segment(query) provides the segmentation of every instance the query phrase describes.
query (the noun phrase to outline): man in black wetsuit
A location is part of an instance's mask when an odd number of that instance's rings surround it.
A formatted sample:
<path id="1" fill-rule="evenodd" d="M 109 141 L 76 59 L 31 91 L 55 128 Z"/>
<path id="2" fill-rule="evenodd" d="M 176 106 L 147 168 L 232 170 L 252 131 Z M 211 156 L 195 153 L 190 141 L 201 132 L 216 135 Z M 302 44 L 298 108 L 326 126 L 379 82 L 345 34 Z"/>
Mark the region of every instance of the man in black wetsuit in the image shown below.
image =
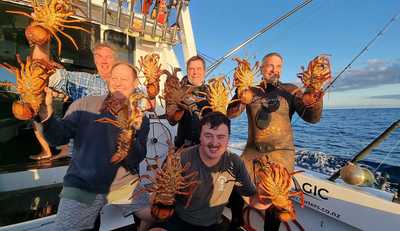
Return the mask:
<path id="1" fill-rule="evenodd" d="M 261 71 L 263 76 L 263 80 L 259 87 L 251 89 L 254 95 L 252 102 L 246 105 L 238 101 L 230 105 L 228 109 L 228 115 L 230 118 L 238 116 L 246 109 L 248 121 L 248 137 L 246 146 L 241 156 L 245 163 L 246 167 L 252 178 L 254 178 L 253 167 L 253 160 L 262 156 L 267 155 L 270 161 L 277 163 L 285 167 L 291 173 L 294 169 L 295 151 L 291 121 L 292 117 L 295 112 L 304 120 L 311 123 L 317 123 L 320 119 L 322 111 L 323 101 L 322 97 L 317 98 L 313 97 L 315 94 L 312 89 L 307 89 L 303 92 L 300 88 L 292 84 L 284 83 L 279 82 L 283 63 L 283 59 L 279 53 L 270 53 L 265 56 L 262 61 Z M 265 230 L 278 230 L 280 223 L 273 208 L 266 211 L 266 217 Z"/>
<path id="2" fill-rule="evenodd" d="M 198 114 L 202 107 L 208 105 L 207 101 L 196 102 L 196 99 L 204 97 L 200 92 L 206 92 L 205 75 L 205 70 L 206 68 L 204 59 L 199 56 L 192 56 L 187 62 L 187 75 L 181 81 L 181 85 L 186 88 L 193 87 L 191 96 L 184 99 L 182 99 L 184 107 L 173 104 L 167 104 L 166 111 L 167 119 L 172 126 L 178 123 L 178 128 L 177 135 L 175 138 L 175 147 L 178 148 L 183 145 L 190 146 L 199 144 L 200 130 L 200 122 Z"/>

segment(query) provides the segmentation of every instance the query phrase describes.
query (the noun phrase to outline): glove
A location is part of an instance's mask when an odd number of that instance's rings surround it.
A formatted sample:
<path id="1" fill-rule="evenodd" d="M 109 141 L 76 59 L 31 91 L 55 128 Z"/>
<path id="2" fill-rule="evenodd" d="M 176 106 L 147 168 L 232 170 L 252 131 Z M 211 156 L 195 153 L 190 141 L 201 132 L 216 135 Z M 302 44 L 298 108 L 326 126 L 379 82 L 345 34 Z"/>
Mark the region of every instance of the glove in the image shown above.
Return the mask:
<path id="1" fill-rule="evenodd" d="M 305 107 L 311 107 L 316 104 L 321 100 L 322 100 L 323 96 L 324 95 L 322 91 L 308 90 L 307 89 L 303 95 L 302 100 Z"/>

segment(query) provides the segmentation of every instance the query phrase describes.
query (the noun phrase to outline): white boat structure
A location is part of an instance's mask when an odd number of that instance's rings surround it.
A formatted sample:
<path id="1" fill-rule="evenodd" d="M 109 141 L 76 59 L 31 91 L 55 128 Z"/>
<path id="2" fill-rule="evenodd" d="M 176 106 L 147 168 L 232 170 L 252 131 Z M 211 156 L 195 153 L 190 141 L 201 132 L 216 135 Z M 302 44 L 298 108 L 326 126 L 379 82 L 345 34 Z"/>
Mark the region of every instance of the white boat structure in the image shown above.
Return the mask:
<path id="1" fill-rule="evenodd" d="M 85 18 L 88 22 L 82 25 L 94 33 L 89 34 L 74 31 L 68 32 L 78 39 L 82 52 L 75 52 L 66 41 L 60 61 L 70 70 L 92 71 L 94 67 L 93 63 L 87 63 L 85 57 L 95 41 L 109 41 L 117 44 L 122 58 L 136 65 L 139 57 L 151 52 L 159 53 L 163 67 L 180 67 L 179 62 L 174 50 L 176 44 L 182 44 L 184 60 L 197 54 L 190 18 L 189 1 L 181 0 L 176 1 L 175 9 L 176 23 L 179 27 L 159 23 L 150 17 L 135 11 L 135 1 L 101 0 L 76 1 L 82 10 L 77 12 L 78 18 Z M 335 182 L 327 180 L 328 176 L 301 168 L 305 172 L 295 175 L 305 195 L 305 208 L 300 208 L 296 202 L 297 220 L 307 230 L 397 230 L 400 225 L 400 204 L 395 202 L 396 196 L 391 193 L 368 187 L 351 186 L 341 181 Z M 20 218 L 13 221 L 0 218 L 0 231 L 5 230 L 53 230 L 55 209 L 49 203 L 58 203 L 57 189 L 60 190 L 64 175 L 69 161 L 64 159 L 52 161 L 48 160 L 38 162 L 8 163 L 0 165 L 0 217 L 8 213 L 20 216 L 17 211 L 24 209 L 35 215 L 38 219 Z M 15 53 L 27 48 L 17 48 L 16 42 L 6 37 L 22 37 L 28 21 L 23 17 L 6 13 L 5 9 L 30 11 L 30 2 L 25 0 L 0 0 L 0 20 L 10 20 L 10 25 L 1 24 L 0 33 L 0 56 L 1 62 L 13 60 Z M 166 120 L 151 115 L 151 128 L 148 141 L 148 157 L 165 153 L 167 148 L 166 140 L 174 137 L 175 128 L 170 126 Z M 134 223 L 132 216 L 125 216 L 117 206 L 108 205 L 102 210 L 100 230 L 111 230 Z M 26 125 L 20 122 L 7 120 L 0 117 L 0 144 L 5 143 L 19 135 Z M 257 213 L 251 213 L 251 225 L 262 231 L 263 220 Z M 161 116 L 164 111 L 159 100 L 155 112 Z M 241 153 L 239 149 L 232 148 L 233 152 Z M 146 171 L 145 167 L 141 165 L 141 171 Z M 229 217 L 229 209 L 224 214 Z M 292 230 L 298 229 L 291 225 Z M 286 229 L 281 225 L 281 231 Z M 69 47 L 73 53 L 68 52 Z"/>

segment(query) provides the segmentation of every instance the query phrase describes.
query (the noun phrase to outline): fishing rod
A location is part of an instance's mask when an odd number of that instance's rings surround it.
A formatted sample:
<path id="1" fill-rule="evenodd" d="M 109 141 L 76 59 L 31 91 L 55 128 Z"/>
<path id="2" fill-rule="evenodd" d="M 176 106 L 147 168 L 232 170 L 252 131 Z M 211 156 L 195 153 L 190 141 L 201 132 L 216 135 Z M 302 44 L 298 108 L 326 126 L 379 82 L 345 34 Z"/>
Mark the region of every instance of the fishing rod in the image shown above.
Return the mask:
<path id="1" fill-rule="evenodd" d="M 353 157 L 350 161 L 352 163 L 356 163 L 361 160 L 365 158 L 370 152 L 388 137 L 390 133 L 391 133 L 395 130 L 400 127 L 400 120 L 399 120 L 395 122 L 381 134 L 376 138 L 367 146 L 361 151 Z M 327 180 L 334 181 L 338 178 L 340 174 L 340 170 L 337 171 Z"/>
<path id="2" fill-rule="evenodd" d="M 341 77 L 344 72 L 349 69 L 354 62 L 365 52 L 366 52 L 371 45 L 381 36 L 383 35 L 383 34 L 395 20 L 399 17 L 400 13 L 400 10 L 396 15 L 391 18 L 378 33 L 374 36 L 360 52 L 350 61 L 348 65 L 343 68 L 340 72 L 325 88 L 323 92 L 326 92 L 334 83 L 339 77 Z"/>
<path id="3" fill-rule="evenodd" d="M 306 0 L 294 8 L 290 11 L 280 17 L 259 31 L 252 35 L 246 40 L 242 43 L 236 47 L 227 52 L 225 55 L 220 58 L 209 67 L 206 73 L 206 77 L 207 76 L 218 66 L 237 51 L 255 39 L 281 22 L 293 14 L 307 5 L 313 1 L 314 0 Z"/>

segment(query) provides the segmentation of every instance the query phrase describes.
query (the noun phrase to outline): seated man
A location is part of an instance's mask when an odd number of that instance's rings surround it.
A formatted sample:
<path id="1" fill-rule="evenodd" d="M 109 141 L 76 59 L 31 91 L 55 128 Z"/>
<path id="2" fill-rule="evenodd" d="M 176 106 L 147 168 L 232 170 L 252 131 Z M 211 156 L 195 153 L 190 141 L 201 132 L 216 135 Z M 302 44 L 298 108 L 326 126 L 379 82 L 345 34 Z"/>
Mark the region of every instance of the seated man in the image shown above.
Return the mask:
<path id="1" fill-rule="evenodd" d="M 200 185 L 194 193 L 190 205 L 185 209 L 186 198 L 178 196 L 176 200 L 175 214 L 166 222 L 158 225 L 152 230 L 160 230 L 159 226 L 168 230 L 188 230 L 192 231 L 199 230 L 216 231 L 222 229 L 222 213 L 234 188 L 243 196 L 252 196 L 252 201 L 256 206 L 256 189 L 252 182 L 240 157 L 232 153 L 227 150 L 230 132 L 230 121 L 224 114 L 217 112 L 209 112 L 201 121 L 200 144 L 184 150 L 181 159 L 182 164 L 191 163 L 188 172 L 198 171 L 199 175 Z"/>
<path id="2" fill-rule="evenodd" d="M 112 68 L 109 83 L 109 95 L 85 97 L 74 102 L 69 108 L 62 120 L 56 119 L 52 114 L 52 92 L 47 88 L 46 102 L 39 114 L 44 136 L 51 145 L 60 145 L 68 143 L 72 137 L 75 142 L 73 149 L 73 157 L 64 179 L 56 220 L 56 230 L 79 230 L 93 228 L 97 216 L 100 210 L 107 202 L 107 195 L 137 181 L 139 163 L 143 160 L 146 154 L 146 144 L 149 131 L 149 120 L 138 112 L 135 125 L 135 137 L 131 142 L 127 157 L 118 163 L 111 163 L 111 159 L 117 148 L 117 142 L 121 129 L 111 124 L 96 122 L 100 118 L 105 118 L 115 119 L 131 113 L 127 105 L 127 99 L 138 85 L 136 69 L 127 63 L 117 63 Z"/>

